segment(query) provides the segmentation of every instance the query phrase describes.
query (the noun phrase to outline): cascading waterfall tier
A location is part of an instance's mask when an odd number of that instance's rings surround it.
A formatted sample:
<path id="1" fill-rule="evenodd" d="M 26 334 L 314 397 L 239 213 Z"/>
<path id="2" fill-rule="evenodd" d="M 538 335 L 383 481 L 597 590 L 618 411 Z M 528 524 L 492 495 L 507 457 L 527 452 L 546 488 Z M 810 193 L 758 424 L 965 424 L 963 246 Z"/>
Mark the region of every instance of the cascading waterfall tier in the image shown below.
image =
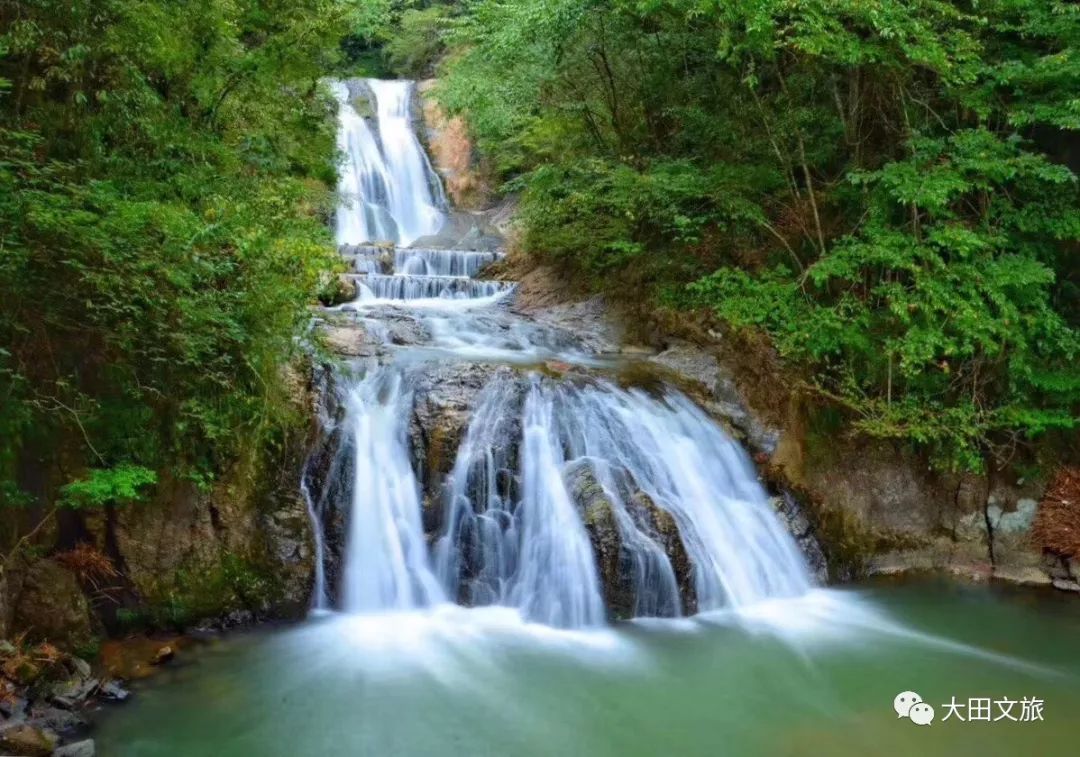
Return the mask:
<path id="1" fill-rule="evenodd" d="M 772 507 L 745 452 L 693 402 L 672 387 L 650 392 L 621 386 L 601 377 L 607 362 L 564 328 L 538 323 L 505 307 L 516 285 L 477 278 L 502 253 L 405 247 L 434 216 L 440 190 L 431 190 L 430 171 L 408 123 L 409 83 L 367 81 L 378 111 L 376 131 L 350 107 L 348 87 L 335 85 L 342 108 L 342 138 L 351 157 L 342 168 L 342 186 L 355 188 L 367 204 L 344 205 L 338 215 L 339 240 L 357 286 L 357 299 L 335 309 L 374 351 L 336 379 L 334 414 L 324 419 L 325 443 L 313 456 L 304 484 L 309 511 L 322 527 L 318 547 L 328 566 L 315 577 L 329 604 L 350 612 L 401 611 L 447 602 L 512 607 L 528 620 L 564 628 L 597 627 L 612 615 L 672 617 L 704 610 L 747 607 L 762 600 L 803 594 L 813 584 L 801 553 Z M 445 401 L 436 398 L 442 384 L 465 378 L 468 387 Z M 545 375 L 526 366 L 555 360 L 557 375 Z M 395 246 L 364 244 L 382 236 L 399 242 Z M 431 421 L 432 412 L 449 413 L 444 421 Z"/>
<path id="2" fill-rule="evenodd" d="M 510 291 L 513 287 L 512 283 L 496 281 L 479 281 L 459 276 L 384 274 L 372 273 L 356 277 L 360 301 L 381 300 L 456 299 L 470 299 L 490 297 Z"/>
<path id="3" fill-rule="evenodd" d="M 609 590 L 625 592 L 632 599 L 627 609 L 634 616 L 678 616 L 685 605 L 672 552 L 683 552 L 693 568 L 683 575 L 698 610 L 745 606 L 770 597 L 801 595 L 811 583 L 803 559 L 792 538 L 777 519 L 745 453 L 687 397 L 670 389 L 658 398 L 639 390 L 624 390 L 608 382 L 559 383 L 533 376 L 526 390 L 517 377 L 495 379 L 480 400 L 445 486 L 445 527 L 435 547 L 436 571 L 448 594 L 472 604 L 510 604 L 556 625 L 583 625 L 594 618 L 588 596 L 597 580 L 591 548 L 583 561 L 580 550 L 586 530 L 594 531 L 593 543 L 617 541 L 614 567 L 604 578 Z M 585 609 L 579 612 L 552 611 L 551 607 Z M 532 591 L 545 595 L 535 608 Z"/>
<path id="4" fill-rule="evenodd" d="M 336 238 L 339 245 L 384 241 L 407 245 L 424 236 L 437 233 L 445 220 L 445 201 L 440 184 L 414 132 L 411 116 L 413 84 L 408 81 L 387 81 L 366 79 L 363 85 L 376 110 L 374 122 L 361 116 L 353 105 L 353 95 L 347 82 L 334 81 L 329 84 L 339 104 L 337 144 L 342 157 L 338 188 L 340 202 L 336 217 Z"/>

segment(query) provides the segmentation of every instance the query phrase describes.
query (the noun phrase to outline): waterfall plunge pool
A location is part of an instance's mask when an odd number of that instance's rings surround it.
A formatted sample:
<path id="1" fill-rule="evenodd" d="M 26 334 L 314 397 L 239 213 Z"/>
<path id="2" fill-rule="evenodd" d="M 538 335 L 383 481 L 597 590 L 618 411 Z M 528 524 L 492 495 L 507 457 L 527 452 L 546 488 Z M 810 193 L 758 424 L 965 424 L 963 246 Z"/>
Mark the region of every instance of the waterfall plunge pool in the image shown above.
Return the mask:
<path id="1" fill-rule="evenodd" d="M 1048 592 L 931 581 L 877 582 L 762 605 L 739 617 L 723 614 L 672 621 L 634 621 L 595 631 L 562 631 L 522 622 L 514 609 L 441 606 L 424 612 L 371 615 L 323 615 L 289 628 L 232 634 L 196 648 L 154 678 L 137 686 L 133 701 L 102 713 L 95 734 L 100 754 L 133 757 L 384 755 L 643 757 L 647 755 L 986 755 L 1071 753 L 1075 748 L 1080 707 L 1080 602 Z M 969 699 L 991 699 L 991 719 L 1000 715 L 999 700 L 1042 699 L 1043 721 L 942 721 L 952 697 L 966 706 Z M 937 710 L 933 724 L 921 727 L 893 712 L 893 697 L 905 690 L 916 691 Z"/>

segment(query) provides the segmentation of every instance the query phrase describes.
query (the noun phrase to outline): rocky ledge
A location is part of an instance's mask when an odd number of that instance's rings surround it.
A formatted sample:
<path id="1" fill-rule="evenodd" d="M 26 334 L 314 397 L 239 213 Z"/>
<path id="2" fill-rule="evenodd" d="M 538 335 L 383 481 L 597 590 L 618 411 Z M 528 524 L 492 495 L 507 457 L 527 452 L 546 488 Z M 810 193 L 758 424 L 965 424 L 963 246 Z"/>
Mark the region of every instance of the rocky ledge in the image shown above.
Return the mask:
<path id="1" fill-rule="evenodd" d="M 3 677 L 0 683 L 0 753 L 33 757 L 92 757 L 95 753 L 94 741 L 87 737 L 88 713 L 103 702 L 123 702 L 130 695 L 120 682 L 103 673 L 97 674 L 90 664 L 81 658 L 67 654 L 47 643 L 29 646 L 0 641 L 0 669 Z"/>

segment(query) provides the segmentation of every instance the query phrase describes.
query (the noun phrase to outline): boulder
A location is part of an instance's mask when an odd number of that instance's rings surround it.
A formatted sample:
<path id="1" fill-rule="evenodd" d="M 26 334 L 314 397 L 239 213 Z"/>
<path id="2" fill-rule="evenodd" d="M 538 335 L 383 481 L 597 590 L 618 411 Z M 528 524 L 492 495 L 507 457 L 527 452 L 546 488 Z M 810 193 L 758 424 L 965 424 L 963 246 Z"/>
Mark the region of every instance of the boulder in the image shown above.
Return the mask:
<path id="1" fill-rule="evenodd" d="M 410 421 L 410 437 L 414 463 L 426 495 L 437 500 L 444 477 L 453 467 L 459 446 L 471 419 L 476 402 L 481 392 L 498 370 L 491 365 L 446 363 L 431 367 L 418 377 L 414 388 L 413 409 Z"/>
<path id="2" fill-rule="evenodd" d="M 27 757 L 47 757 L 52 754 L 58 740 L 56 735 L 28 723 L 19 723 L 9 726 L 0 731 L 0 750 L 5 754 Z"/>
<path id="3" fill-rule="evenodd" d="M 85 725 L 86 721 L 78 714 L 69 710 L 56 707 L 44 706 L 39 704 L 32 707 L 28 713 L 29 721 L 41 728 L 48 733 L 70 733 Z"/>
<path id="4" fill-rule="evenodd" d="M 605 602 L 610 614 L 618 618 L 630 618 L 635 614 L 635 594 L 629 556 L 624 554 L 621 536 L 610 499 L 597 480 L 588 464 L 579 464 L 567 473 L 569 495 L 577 507 L 591 542 Z"/>
<path id="5" fill-rule="evenodd" d="M 52 559 L 43 559 L 30 564 L 27 568 L 14 609 L 14 627 L 27 630 L 34 638 L 46 639 L 59 646 L 70 649 L 89 644 L 97 637 L 97 628 L 89 603 L 80 586 L 77 578 L 71 571 Z"/>
<path id="6" fill-rule="evenodd" d="M 677 523 L 673 515 L 660 507 L 645 492 L 637 491 L 631 495 L 628 504 L 628 510 L 637 527 L 658 543 L 667 555 L 671 563 L 682 600 L 684 614 L 694 614 L 698 608 L 693 577 L 693 567 L 682 540 Z"/>
<path id="7" fill-rule="evenodd" d="M 634 553 L 626 547 L 613 501 L 597 480 L 588 462 L 581 462 L 572 466 L 566 474 L 568 492 L 579 511 L 592 545 L 605 602 L 611 615 L 617 618 L 629 618 L 638 614 L 639 602 L 636 583 Z M 674 574 L 683 613 L 691 614 L 697 610 L 690 561 L 682 542 L 674 517 L 662 509 L 643 491 L 634 491 L 625 496 L 624 507 L 632 525 L 626 524 L 627 529 L 634 528 L 657 545 L 666 556 Z M 675 614 L 675 607 L 657 609 L 662 614 Z M 644 559 L 640 552 L 637 559 Z"/>
<path id="8" fill-rule="evenodd" d="M 129 698 L 130 692 L 115 681 L 107 681 L 100 686 L 98 690 L 98 695 L 105 700 L 121 702 Z"/>
<path id="9" fill-rule="evenodd" d="M 349 274 L 339 274 L 329 279 L 319 290 L 318 299 L 323 306 L 331 307 L 355 300 L 358 294 L 358 287 L 354 276 Z"/>

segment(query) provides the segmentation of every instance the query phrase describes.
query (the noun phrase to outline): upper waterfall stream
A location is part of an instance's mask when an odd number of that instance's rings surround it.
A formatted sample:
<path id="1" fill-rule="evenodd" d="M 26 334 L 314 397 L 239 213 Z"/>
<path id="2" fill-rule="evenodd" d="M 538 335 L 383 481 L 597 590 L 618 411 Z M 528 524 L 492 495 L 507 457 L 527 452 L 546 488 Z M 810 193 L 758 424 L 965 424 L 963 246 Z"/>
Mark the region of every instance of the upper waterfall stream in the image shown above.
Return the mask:
<path id="1" fill-rule="evenodd" d="M 411 114 L 413 82 L 366 79 L 356 89 L 365 88 L 374 104 L 374 118 L 365 118 L 353 107 L 355 93 L 345 82 L 333 82 L 332 87 L 339 104 L 338 147 L 343 157 L 338 188 L 341 201 L 336 220 L 336 237 L 339 245 L 381 241 L 408 245 L 423 236 L 436 233 L 443 223 L 445 202 L 440 185 L 414 132 Z"/>

